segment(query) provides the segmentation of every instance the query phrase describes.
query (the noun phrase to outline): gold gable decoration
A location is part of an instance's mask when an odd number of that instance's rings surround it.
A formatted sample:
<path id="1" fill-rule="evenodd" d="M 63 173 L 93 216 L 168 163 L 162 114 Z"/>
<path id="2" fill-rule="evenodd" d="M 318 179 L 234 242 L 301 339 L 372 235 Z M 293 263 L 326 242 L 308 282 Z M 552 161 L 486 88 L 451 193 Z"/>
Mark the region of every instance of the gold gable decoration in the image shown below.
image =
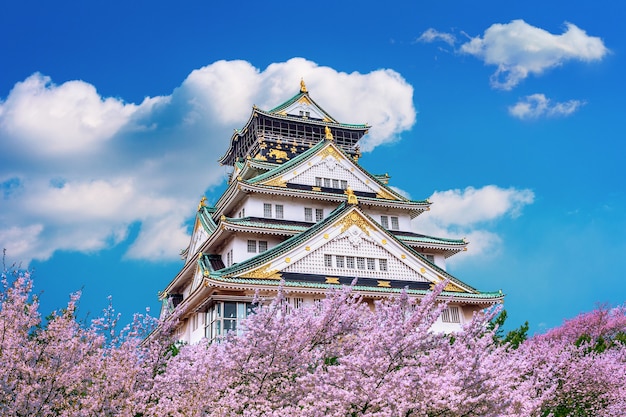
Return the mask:
<path id="1" fill-rule="evenodd" d="M 324 159 L 330 156 L 339 161 L 343 159 L 343 155 L 336 150 L 333 146 L 328 146 L 320 152 L 322 159 Z"/>
<path id="2" fill-rule="evenodd" d="M 300 83 L 300 92 L 302 93 L 306 93 L 307 91 L 307 89 L 304 81 L 302 77 Z"/>
<path id="3" fill-rule="evenodd" d="M 380 198 L 390 200 L 396 200 L 398 199 L 391 194 L 383 189 L 380 189 L 378 193 L 376 195 L 377 198 Z"/>
<path id="4" fill-rule="evenodd" d="M 282 187 L 286 187 L 286 182 L 281 176 L 274 178 L 264 183 L 264 185 L 271 186 Z"/>
<path id="5" fill-rule="evenodd" d="M 450 282 L 445 286 L 444 291 L 453 292 L 467 292 L 454 284 Z"/>
<path id="6" fill-rule="evenodd" d="M 369 225 L 365 218 L 356 212 L 352 212 L 351 214 L 345 217 L 337 223 L 336 222 L 335 227 L 342 226 L 341 233 L 345 232 L 349 228 L 354 225 L 358 227 L 369 237 Z"/>
<path id="7" fill-rule="evenodd" d="M 266 279 L 279 280 L 282 278 L 282 275 L 277 269 L 269 270 L 269 266 L 266 266 L 259 268 L 241 276 L 241 277 L 246 278 Z"/>

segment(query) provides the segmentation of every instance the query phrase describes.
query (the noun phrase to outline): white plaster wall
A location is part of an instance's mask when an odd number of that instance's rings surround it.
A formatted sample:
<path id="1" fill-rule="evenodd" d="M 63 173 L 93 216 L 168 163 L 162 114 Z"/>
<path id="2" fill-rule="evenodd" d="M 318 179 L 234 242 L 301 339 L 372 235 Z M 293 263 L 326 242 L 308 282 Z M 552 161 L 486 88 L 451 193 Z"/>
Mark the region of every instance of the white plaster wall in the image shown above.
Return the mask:
<path id="1" fill-rule="evenodd" d="M 397 210 L 384 210 L 386 209 L 375 210 L 367 209 L 369 210 L 364 210 L 367 214 L 379 224 L 380 224 L 381 220 L 381 216 L 387 216 L 389 219 L 389 228 L 391 228 L 391 221 L 390 216 L 398 217 L 399 229 L 397 230 L 404 231 L 411 231 L 411 221 L 410 217 L 406 212 Z"/>

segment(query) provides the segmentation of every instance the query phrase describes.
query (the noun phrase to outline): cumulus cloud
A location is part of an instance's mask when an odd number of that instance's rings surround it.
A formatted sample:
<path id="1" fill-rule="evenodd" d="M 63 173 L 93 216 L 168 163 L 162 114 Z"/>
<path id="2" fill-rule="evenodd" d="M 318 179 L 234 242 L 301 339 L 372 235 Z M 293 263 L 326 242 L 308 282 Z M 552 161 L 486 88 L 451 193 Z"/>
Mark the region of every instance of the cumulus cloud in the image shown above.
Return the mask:
<path id="1" fill-rule="evenodd" d="M 585 104 L 585 101 L 575 100 L 571 100 L 564 102 L 553 102 L 543 94 L 534 94 L 525 97 L 512 106 L 508 108 L 509 114 L 522 120 L 533 119 L 544 117 L 551 117 L 568 116 L 572 114 Z"/>
<path id="2" fill-rule="evenodd" d="M 0 102 L 0 205 L 0 246 L 7 249 L 10 256 L 27 262 L 33 259 L 46 260 L 57 250 L 92 252 L 113 246 L 127 239 L 130 225 L 139 224 L 139 234 L 130 247 L 126 257 L 151 260 L 175 259 L 188 242 L 186 225 L 198 200 L 205 191 L 222 183 L 226 176 L 225 168 L 220 168 L 216 160 L 226 151 L 233 129 L 242 127 L 249 115 L 253 104 L 269 110 L 298 92 L 300 78 L 304 78 L 313 98 L 338 120 L 348 123 L 368 123 L 373 126 L 360 148 L 366 152 L 382 144 L 397 140 L 402 132 L 412 128 L 416 116 L 412 101 L 413 89 L 396 71 L 383 69 L 364 74 L 340 72 L 301 58 L 295 58 L 285 62 L 275 63 L 262 70 L 245 61 L 219 61 L 194 71 L 168 96 L 148 97 L 140 104 L 126 103 L 122 98 L 100 97 L 95 86 L 82 81 L 72 81 L 57 85 L 46 75 L 35 74 L 16 84 L 7 97 Z"/>
<path id="3" fill-rule="evenodd" d="M 462 190 L 458 189 L 443 191 L 436 191 L 430 198 L 433 204 L 432 210 L 421 215 L 413 221 L 413 228 L 418 232 L 435 236 L 457 238 L 464 237 L 470 242 L 468 256 L 479 255 L 493 252 L 501 244 L 502 240 L 498 234 L 490 230 L 491 225 L 506 216 L 514 218 L 519 216 L 525 206 L 534 203 L 534 193 L 528 189 L 504 188 L 493 185 L 488 185 L 481 188 L 468 187 Z M 455 261 L 462 259 L 454 257 Z"/>
<path id="4" fill-rule="evenodd" d="M 450 33 L 440 32 L 433 28 L 429 28 L 420 35 L 416 40 L 416 42 L 431 43 L 437 41 L 442 41 L 446 43 L 451 46 L 454 46 L 456 39 L 454 35 Z"/>
<path id="5" fill-rule="evenodd" d="M 491 83 L 494 88 L 510 90 L 531 74 L 540 75 L 547 70 L 561 65 L 568 61 L 574 60 L 589 62 L 601 60 L 609 51 L 601 38 L 587 35 L 585 31 L 570 23 L 566 23 L 564 33 L 557 35 L 553 34 L 543 29 L 530 25 L 522 20 L 515 20 L 506 24 L 494 24 L 484 31 L 484 35 L 472 38 L 460 47 L 460 52 L 472 55 L 482 60 L 488 65 L 493 65 L 498 68 L 491 78 Z"/>

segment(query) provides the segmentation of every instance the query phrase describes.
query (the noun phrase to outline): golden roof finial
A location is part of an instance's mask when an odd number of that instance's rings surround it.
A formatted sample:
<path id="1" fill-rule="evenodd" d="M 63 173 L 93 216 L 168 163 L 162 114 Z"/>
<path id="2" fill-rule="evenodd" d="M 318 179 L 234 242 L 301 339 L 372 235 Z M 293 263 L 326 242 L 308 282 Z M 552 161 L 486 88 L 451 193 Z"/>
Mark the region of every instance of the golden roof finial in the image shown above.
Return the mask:
<path id="1" fill-rule="evenodd" d="M 202 207 L 206 207 L 206 202 L 207 198 L 204 196 L 203 196 L 200 201 L 198 205 L 197 211 L 200 211 Z"/>
<path id="2" fill-rule="evenodd" d="M 354 205 L 358 204 L 358 200 L 356 195 L 354 194 L 353 190 L 349 187 L 348 186 L 345 193 L 347 194 L 348 198 L 348 204 Z"/>
<path id="3" fill-rule="evenodd" d="M 333 139 L 333 135 L 329 127 L 327 126 L 325 126 L 325 138 L 332 141 Z"/>
<path id="4" fill-rule="evenodd" d="M 307 91 L 307 89 L 304 81 L 302 77 L 300 83 L 300 92 L 302 93 L 306 93 Z"/>

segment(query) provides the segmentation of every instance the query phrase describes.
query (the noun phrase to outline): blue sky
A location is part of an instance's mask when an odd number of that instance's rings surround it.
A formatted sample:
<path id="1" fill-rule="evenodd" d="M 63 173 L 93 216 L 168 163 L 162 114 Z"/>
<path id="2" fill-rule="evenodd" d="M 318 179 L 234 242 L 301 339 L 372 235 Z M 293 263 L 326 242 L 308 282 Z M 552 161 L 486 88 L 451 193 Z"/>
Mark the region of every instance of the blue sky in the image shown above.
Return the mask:
<path id="1" fill-rule="evenodd" d="M 626 217 L 625 95 L 626 3 L 613 1 L 579 2 L 562 1 L 480 2 L 451 1 L 270 3 L 266 2 L 63 1 L 25 1 L 0 5 L 0 246 L 6 248 L 8 261 L 34 267 L 44 312 L 63 306 L 70 292 L 83 289 L 82 313 L 97 316 L 111 296 L 116 309 L 128 319 L 132 313 L 158 309 L 157 294 L 182 266 L 177 253 L 184 248 L 197 203 L 203 194 L 215 203 L 224 187 L 225 172 L 216 162 L 225 150 L 233 128 L 242 128 L 253 104 L 268 109 L 296 94 L 302 76 L 315 100 L 342 122 L 373 124 L 361 163 L 373 173 L 390 173 L 392 185 L 414 199 L 432 198 L 433 209 L 413 222 L 415 230 L 470 240 L 469 251 L 449 259 L 448 271 L 481 290 L 504 290 L 510 327 L 530 321 L 532 331 L 542 331 L 601 303 L 622 304 L 626 299 Z"/>

